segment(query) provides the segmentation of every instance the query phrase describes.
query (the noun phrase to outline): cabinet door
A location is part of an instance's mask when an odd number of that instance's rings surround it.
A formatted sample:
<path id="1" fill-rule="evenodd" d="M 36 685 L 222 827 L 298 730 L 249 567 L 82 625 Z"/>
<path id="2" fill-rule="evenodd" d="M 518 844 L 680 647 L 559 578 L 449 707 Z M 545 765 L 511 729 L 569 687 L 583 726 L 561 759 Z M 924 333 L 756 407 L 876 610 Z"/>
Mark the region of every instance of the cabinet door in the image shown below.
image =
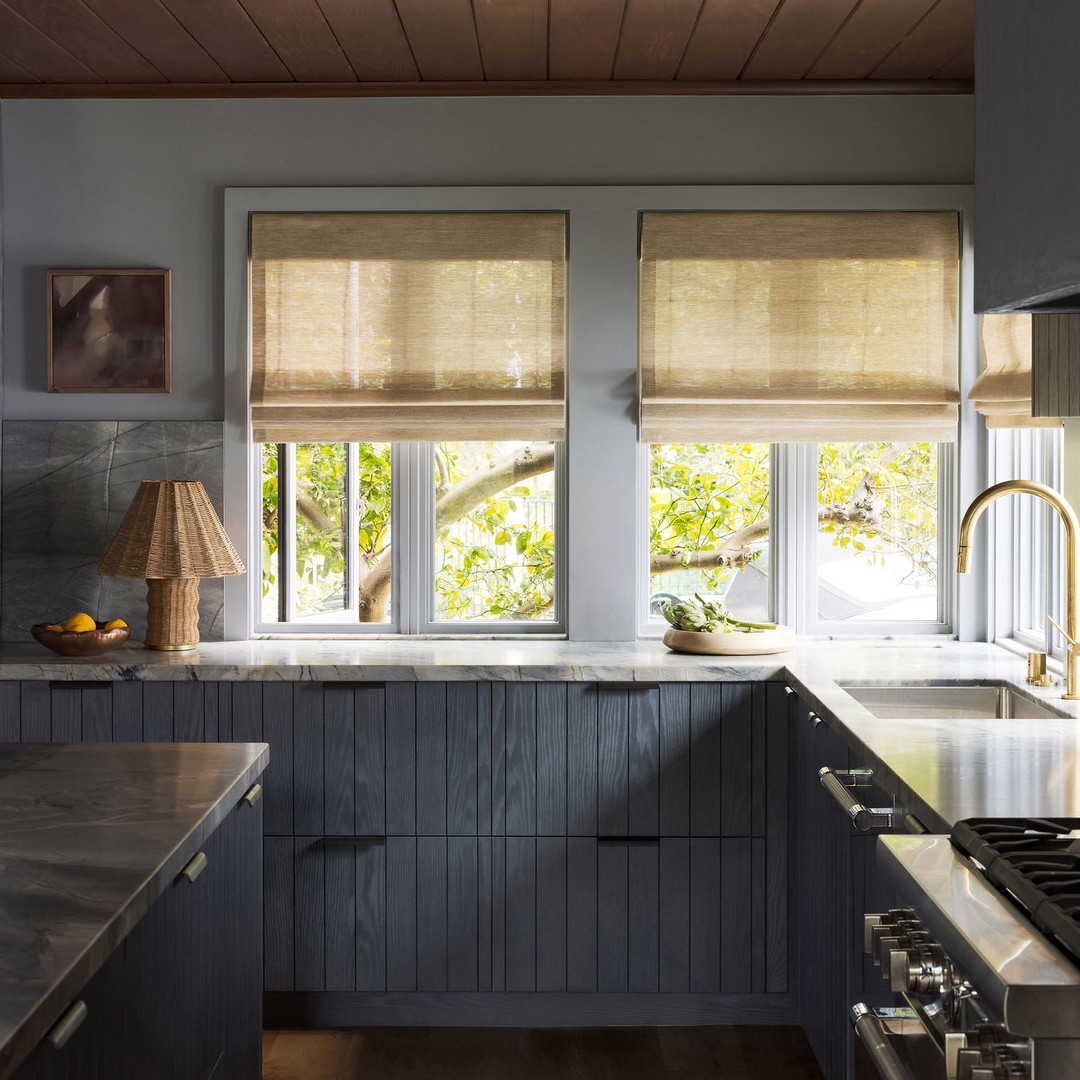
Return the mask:
<path id="1" fill-rule="evenodd" d="M 5 740 L 28 742 L 160 741 L 194 742 L 228 740 L 227 716 L 232 684 L 180 682 L 101 682 L 76 681 L 29 681 L 0 684 L 0 708 L 5 718 L 0 725 Z"/>
<path id="2" fill-rule="evenodd" d="M 14 1080 L 208 1080 L 256 1080 L 260 1074 L 261 1004 L 258 979 L 259 941 L 250 934 L 258 925 L 258 846 L 261 821 L 258 809 L 242 804 L 202 846 L 207 868 L 193 881 L 177 877 L 76 997 L 87 1006 L 86 1019 L 60 1051 L 43 1041 L 14 1074 Z"/>
<path id="3" fill-rule="evenodd" d="M 754 910 L 762 875 L 753 866 L 765 843 L 747 838 L 663 838 L 653 841 L 541 836 L 494 838 L 494 954 L 499 958 L 494 989 L 521 991 L 750 993 L 763 988 L 754 936 L 764 936 L 764 909 Z"/>
<path id="4" fill-rule="evenodd" d="M 491 988 L 490 840 L 476 837 L 386 837 L 382 843 L 352 842 L 306 837 L 266 837 L 265 989 L 272 991 L 473 991 Z"/>
<path id="5" fill-rule="evenodd" d="M 239 741 L 266 741 L 271 745 L 270 764 L 265 777 L 267 835 L 289 836 L 475 835 L 490 829 L 489 744 L 490 691 L 488 684 L 468 683 L 237 683 L 232 690 L 230 738 Z"/>
<path id="6" fill-rule="evenodd" d="M 561 835 L 656 838 L 662 836 L 764 836 L 766 832 L 767 688 L 762 684 L 511 683 L 493 686 L 492 741 L 493 832 L 510 836 Z"/>
<path id="7" fill-rule="evenodd" d="M 793 694 L 790 701 L 794 757 L 792 820 L 792 909 L 795 919 L 795 943 L 796 997 L 802 1022 L 826 1080 L 844 1080 L 849 1076 L 847 1011 L 851 1004 L 849 967 L 855 914 L 852 903 L 852 842 L 849 822 L 820 784 L 817 771 L 823 766 L 847 768 L 848 750 L 824 723 L 814 721 L 811 711 Z"/>

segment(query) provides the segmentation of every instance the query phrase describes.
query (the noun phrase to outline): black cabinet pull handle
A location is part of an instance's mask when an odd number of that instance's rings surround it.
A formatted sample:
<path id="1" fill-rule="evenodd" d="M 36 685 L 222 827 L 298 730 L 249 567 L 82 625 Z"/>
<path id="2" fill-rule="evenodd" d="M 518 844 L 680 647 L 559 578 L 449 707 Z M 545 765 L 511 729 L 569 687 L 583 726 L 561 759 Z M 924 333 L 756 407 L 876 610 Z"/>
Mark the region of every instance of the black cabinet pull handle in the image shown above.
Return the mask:
<path id="1" fill-rule="evenodd" d="M 629 846 L 656 845 L 660 844 L 660 838 L 655 836 L 631 835 L 624 836 L 608 835 L 597 836 L 597 843 L 607 845 L 625 845 Z"/>
<path id="2" fill-rule="evenodd" d="M 385 690 L 385 681 L 351 681 L 343 680 L 341 681 L 326 681 L 321 684 L 323 688 L 324 692 L 335 689 L 350 690 L 360 689 L 379 690 Z"/>
<path id="3" fill-rule="evenodd" d="M 629 681 L 612 681 L 608 682 L 598 682 L 594 684 L 598 691 L 609 690 L 647 692 L 645 691 L 660 690 L 660 682 Z"/>
<path id="4" fill-rule="evenodd" d="M 53 680 L 48 683 L 50 690 L 111 690 L 113 684 L 107 681 L 72 680 L 68 681 Z"/>
<path id="5" fill-rule="evenodd" d="M 327 847 L 357 847 L 382 845 L 386 843 L 386 837 L 382 835 L 334 835 L 319 837 L 318 844 Z"/>

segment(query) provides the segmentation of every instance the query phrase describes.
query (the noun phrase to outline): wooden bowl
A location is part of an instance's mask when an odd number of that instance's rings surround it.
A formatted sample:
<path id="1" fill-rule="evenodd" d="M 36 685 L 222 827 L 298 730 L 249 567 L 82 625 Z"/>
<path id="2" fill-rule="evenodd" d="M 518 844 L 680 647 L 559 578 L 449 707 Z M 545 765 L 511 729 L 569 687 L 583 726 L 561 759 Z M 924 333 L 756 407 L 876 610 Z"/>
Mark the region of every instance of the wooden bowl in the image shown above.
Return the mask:
<path id="1" fill-rule="evenodd" d="M 664 644 L 673 651 L 717 655 L 757 655 L 783 652 L 795 647 L 796 635 L 789 627 L 777 625 L 776 629 L 751 632 L 710 633 L 669 629 L 662 639 Z"/>
<path id="2" fill-rule="evenodd" d="M 31 633 L 35 640 L 54 652 L 64 656 L 93 656 L 102 654 L 127 641 L 130 635 L 130 627 L 124 627 L 107 630 L 102 629 L 106 623 L 98 622 L 96 630 L 82 632 L 49 630 L 50 623 L 35 624 L 31 629 Z"/>

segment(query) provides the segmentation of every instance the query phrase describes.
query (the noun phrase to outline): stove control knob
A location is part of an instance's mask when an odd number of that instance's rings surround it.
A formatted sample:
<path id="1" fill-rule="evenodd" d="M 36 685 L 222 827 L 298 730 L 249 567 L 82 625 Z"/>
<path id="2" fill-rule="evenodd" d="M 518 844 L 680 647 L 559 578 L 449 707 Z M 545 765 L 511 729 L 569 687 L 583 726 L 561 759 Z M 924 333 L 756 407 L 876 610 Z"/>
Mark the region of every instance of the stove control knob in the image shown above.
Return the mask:
<path id="1" fill-rule="evenodd" d="M 874 927 L 895 928 L 902 922 L 918 923 L 911 909 L 892 909 L 888 912 L 868 914 L 864 915 L 864 950 L 874 956 L 877 952 L 876 939 L 874 933 Z M 878 932 L 877 938 L 888 931 L 884 929 Z"/>
<path id="2" fill-rule="evenodd" d="M 929 941 L 929 935 L 922 929 L 922 925 L 904 920 L 896 924 L 883 924 L 873 929 L 872 934 L 875 946 L 873 957 L 875 965 L 887 971 L 889 953 L 895 948 L 911 946 L 913 937 L 924 933 Z"/>
<path id="3" fill-rule="evenodd" d="M 927 931 L 923 930 L 908 932 L 901 932 L 894 936 L 880 938 L 877 965 L 882 968 L 883 976 L 890 971 L 891 956 L 893 952 L 899 949 L 909 950 L 926 945 L 935 945 Z"/>
<path id="4" fill-rule="evenodd" d="M 906 992 L 925 995 L 938 994 L 944 989 L 947 979 L 947 959 L 941 947 L 931 943 L 892 951 L 888 958 L 889 982 L 893 992 Z"/>
<path id="5" fill-rule="evenodd" d="M 982 1052 L 975 1048 L 966 1048 L 959 1051 L 957 1058 L 957 1080 L 986 1080 L 986 1071 L 988 1067 L 992 1070 L 992 1065 L 988 1065 Z"/>
<path id="6" fill-rule="evenodd" d="M 958 1062 L 960 1052 L 967 1048 L 967 1036 L 964 1032 L 948 1031 L 945 1034 L 944 1052 L 945 1076 L 946 1080 L 958 1080 Z"/>

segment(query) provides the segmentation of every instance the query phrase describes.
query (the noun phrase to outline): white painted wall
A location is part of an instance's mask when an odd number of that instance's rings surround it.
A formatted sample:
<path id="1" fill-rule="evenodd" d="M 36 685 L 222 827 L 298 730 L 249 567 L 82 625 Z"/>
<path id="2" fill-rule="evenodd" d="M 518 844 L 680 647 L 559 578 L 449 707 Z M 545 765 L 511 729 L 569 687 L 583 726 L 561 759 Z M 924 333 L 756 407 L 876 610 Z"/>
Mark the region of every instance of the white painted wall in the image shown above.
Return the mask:
<path id="1" fill-rule="evenodd" d="M 215 420 L 223 417 L 222 192 L 226 186 L 610 184 L 782 184 L 971 183 L 973 179 L 973 109 L 971 97 L 708 98 L 550 98 L 191 101 L 5 101 L 0 103 L 4 257 L 4 416 L 21 419 Z M 45 392 L 44 272 L 51 266 L 144 266 L 172 267 L 174 296 L 174 392 L 170 395 L 50 395 Z"/>

